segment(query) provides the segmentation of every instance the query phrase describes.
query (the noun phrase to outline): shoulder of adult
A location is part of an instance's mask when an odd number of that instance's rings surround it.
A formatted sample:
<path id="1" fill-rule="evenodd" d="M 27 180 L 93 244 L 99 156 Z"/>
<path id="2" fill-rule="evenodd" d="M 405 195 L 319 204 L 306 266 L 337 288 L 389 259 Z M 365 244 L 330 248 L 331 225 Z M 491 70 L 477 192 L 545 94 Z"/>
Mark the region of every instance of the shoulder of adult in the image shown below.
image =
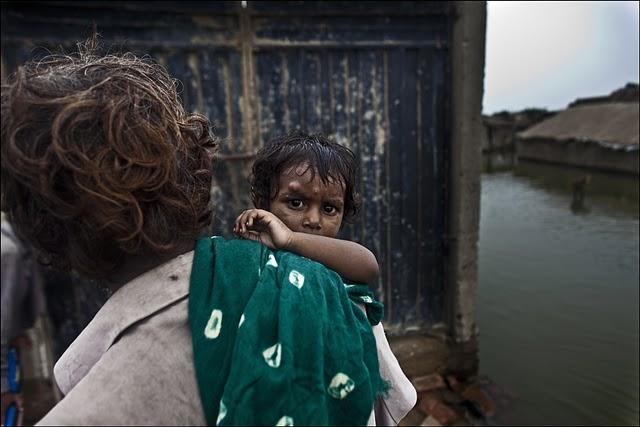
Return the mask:
<path id="1" fill-rule="evenodd" d="M 192 344 L 187 322 L 187 300 L 185 299 L 164 310 L 161 315 L 155 315 L 137 324 L 118 339 L 80 381 L 69 392 L 37 425 L 205 425 L 205 420 L 200 401 L 193 367 Z"/>

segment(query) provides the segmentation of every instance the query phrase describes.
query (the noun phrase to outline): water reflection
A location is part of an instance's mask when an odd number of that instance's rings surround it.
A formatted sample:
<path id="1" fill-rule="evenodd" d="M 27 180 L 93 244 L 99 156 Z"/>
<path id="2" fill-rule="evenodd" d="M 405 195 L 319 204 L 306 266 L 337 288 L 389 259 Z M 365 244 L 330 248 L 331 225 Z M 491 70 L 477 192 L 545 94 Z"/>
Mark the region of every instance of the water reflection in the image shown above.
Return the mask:
<path id="1" fill-rule="evenodd" d="M 605 206 L 610 209 L 620 210 L 634 216 L 639 215 L 638 202 L 640 198 L 640 189 L 638 177 L 620 174 L 613 174 L 595 171 L 587 171 L 577 168 L 556 166 L 537 163 L 521 162 L 514 171 L 510 171 L 515 177 L 522 178 L 535 187 L 559 195 L 570 196 L 568 206 L 572 205 L 576 198 L 576 192 L 582 192 L 577 203 L 587 208 L 594 203 Z"/>
<path id="2" fill-rule="evenodd" d="M 520 164 L 514 171 L 483 175 L 479 255 L 478 319 L 480 330 L 480 371 L 514 394 L 519 402 L 508 420 L 502 423 L 553 425 L 585 424 L 589 425 L 638 424 L 639 420 L 639 300 L 638 283 L 640 279 L 639 192 L 638 178 L 536 164 Z M 575 195 L 574 182 L 584 181 L 583 195 Z"/>

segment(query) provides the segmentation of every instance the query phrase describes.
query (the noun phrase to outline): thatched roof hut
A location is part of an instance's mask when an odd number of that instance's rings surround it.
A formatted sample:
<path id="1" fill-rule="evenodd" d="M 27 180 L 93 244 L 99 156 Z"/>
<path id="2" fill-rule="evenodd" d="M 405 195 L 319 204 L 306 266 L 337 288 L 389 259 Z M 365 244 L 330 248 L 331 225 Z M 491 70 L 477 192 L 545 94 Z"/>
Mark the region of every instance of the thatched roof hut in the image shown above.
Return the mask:
<path id="1" fill-rule="evenodd" d="M 599 144 L 614 149 L 618 149 L 626 151 L 638 150 L 639 144 L 639 103 L 618 103 L 605 103 L 586 105 L 578 105 L 563 111 L 552 117 L 529 128 L 518 135 L 521 140 L 536 138 L 552 139 L 558 141 L 565 141 L 572 140 Z"/>
<path id="2" fill-rule="evenodd" d="M 638 174 L 639 170 L 638 162 L 640 125 L 638 102 L 615 102 L 578 103 L 552 117 L 537 124 L 517 134 L 518 155 L 519 159 L 549 162 L 605 170 Z"/>

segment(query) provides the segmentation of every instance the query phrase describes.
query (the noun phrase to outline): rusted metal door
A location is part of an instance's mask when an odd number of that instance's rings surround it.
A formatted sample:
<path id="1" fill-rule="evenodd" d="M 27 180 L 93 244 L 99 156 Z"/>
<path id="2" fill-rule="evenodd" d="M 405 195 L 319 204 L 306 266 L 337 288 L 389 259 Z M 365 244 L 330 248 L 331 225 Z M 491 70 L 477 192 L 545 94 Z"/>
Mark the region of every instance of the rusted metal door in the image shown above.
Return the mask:
<path id="1" fill-rule="evenodd" d="M 88 35 L 94 23 L 106 45 L 152 55 L 182 82 L 182 99 L 188 109 L 206 114 L 217 126 L 217 132 L 223 141 L 213 189 L 216 211 L 213 232 L 230 237 L 234 217 L 249 205 L 247 178 L 254 152 L 271 137 L 295 128 L 324 133 L 353 149 L 359 158 L 361 170 L 359 188 L 364 200 L 360 219 L 343 229 L 342 236 L 363 243 L 376 254 L 383 272 L 375 288 L 386 307 L 387 326 L 392 332 L 423 329 L 443 320 L 445 275 L 444 248 L 449 107 L 449 46 L 452 15 L 448 3 L 432 2 L 108 2 L 47 2 L 2 4 L 2 75 L 10 73 L 23 60 L 46 53 L 41 47 L 53 49 L 60 45 L 69 48 Z"/>

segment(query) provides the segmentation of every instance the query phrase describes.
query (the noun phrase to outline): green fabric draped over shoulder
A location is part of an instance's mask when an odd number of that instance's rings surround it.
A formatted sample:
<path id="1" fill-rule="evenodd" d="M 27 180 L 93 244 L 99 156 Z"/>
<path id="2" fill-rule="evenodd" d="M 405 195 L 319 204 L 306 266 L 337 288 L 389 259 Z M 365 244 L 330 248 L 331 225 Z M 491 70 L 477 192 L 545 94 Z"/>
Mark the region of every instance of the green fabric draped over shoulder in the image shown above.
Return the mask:
<path id="1" fill-rule="evenodd" d="M 274 251 L 254 241 L 205 237 L 198 240 L 195 251 L 190 283 L 189 322 L 192 335 L 195 370 L 207 423 L 213 425 L 366 425 L 378 394 L 385 392 L 386 384 L 380 376 L 376 345 L 370 324 L 378 324 L 382 316 L 382 307 L 365 285 L 345 284 L 339 275 L 316 262 L 286 251 Z M 365 305 L 367 315 L 353 301 Z"/>

